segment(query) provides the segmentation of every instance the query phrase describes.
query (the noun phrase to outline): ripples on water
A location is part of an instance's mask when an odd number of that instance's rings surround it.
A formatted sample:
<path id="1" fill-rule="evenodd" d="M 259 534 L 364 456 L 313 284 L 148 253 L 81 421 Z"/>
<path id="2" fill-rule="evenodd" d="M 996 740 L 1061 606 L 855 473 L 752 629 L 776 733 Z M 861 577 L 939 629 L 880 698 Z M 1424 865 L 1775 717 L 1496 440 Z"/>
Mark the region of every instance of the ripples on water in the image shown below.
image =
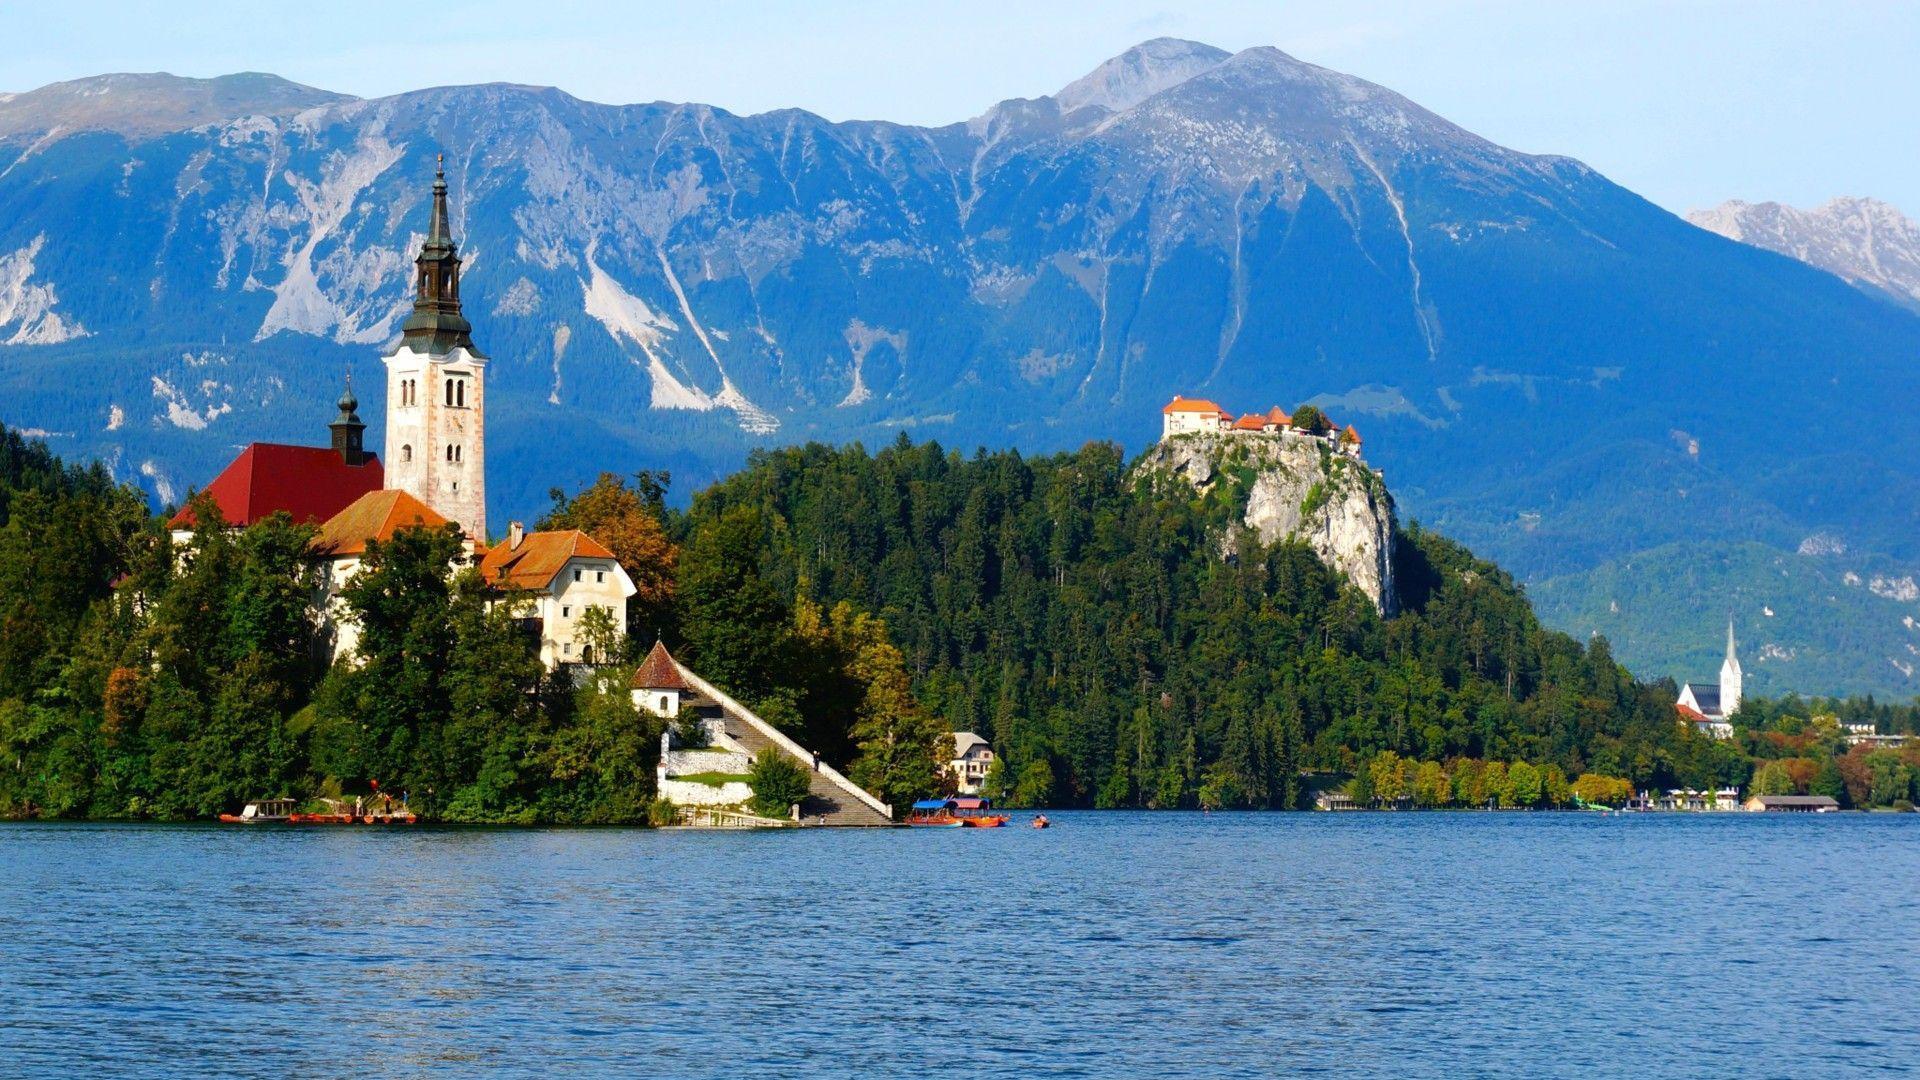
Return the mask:
<path id="1" fill-rule="evenodd" d="M 1912 1015 L 1920 996 L 1920 819 L 1912 816 L 1232 815 L 1058 814 L 1054 830 L 805 831 L 788 833 L 19 825 L 0 829 L 0 1073 L 323 1075 L 634 1073 L 662 1076 L 1266 1075 L 1315 1071 L 1344 1075 L 1814 1075 L 1920 1066 Z"/>

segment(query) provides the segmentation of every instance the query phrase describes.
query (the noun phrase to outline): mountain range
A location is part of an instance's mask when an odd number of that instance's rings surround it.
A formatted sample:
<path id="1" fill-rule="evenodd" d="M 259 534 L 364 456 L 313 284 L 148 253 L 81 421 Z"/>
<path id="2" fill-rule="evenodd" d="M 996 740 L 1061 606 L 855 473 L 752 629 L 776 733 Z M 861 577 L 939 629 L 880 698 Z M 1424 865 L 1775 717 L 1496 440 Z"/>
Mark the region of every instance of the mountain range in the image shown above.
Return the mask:
<path id="1" fill-rule="evenodd" d="M 1920 225 L 1886 202 L 1868 198 L 1840 197 L 1814 209 L 1800 209 L 1774 202 L 1750 203 L 1734 199 L 1712 209 L 1691 211 L 1686 220 L 1724 236 L 1787 255 L 1828 271 L 1848 281 L 1883 294 L 1920 312 Z"/>
<path id="2" fill-rule="evenodd" d="M 1920 388 L 1920 315 L 1819 269 L 1691 225 L 1574 160 L 1498 147 L 1383 87 L 1260 47 L 1235 53 L 1163 38 L 1137 46 L 1049 97 L 1004 101 L 971 120 L 938 128 L 826 120 L 796 109 L 743 117 L 699 104 L 596 105 L 547 87 L 447 86 L 365 101 L 251 73 L 208 80 L 113 74 L 0 97 L 0 421 L 43 433 L 68 456 L 96 455 L 167 502 L 204 481 L 248 440 L 317 441 L 346 372 L 379 386 L 378 355 L 399 330 L 436 155 L 443 154 L 466 266 L 464 297 L 490 368 L 490 490 L 495 520 L 524 515 L 602 469 L 671 468 L 681 494 L 770 444 L 920 437 L 1045 451 L 1108 438 L 1138 450 L 1158 433 L 1158 409 L 1176 392 L 1204 395 L 1235 411 L 1311 402 L 1360 428 L 1407 516 L 1457 537 L 1536 585 L 1548 617 L 1582 632 L 1610 605 L 1634 609 L 1610 627 L 1617 653 L 1644 675 L 1697 675 L 1675 641 L 1714 655 L 1728 608 L 1753 647 L 1806 656 L 1819 621 L 1797 622 L 1764 560 L 1744 559 L 1739 583 L 1694 571 L 1708 545 L 1753 545 L 1792 558 L 1815 537 L 1832 538 L 1870 578 L 1899 579 L 1920 559 L 1920 432 L 1906 415 Z M 1755 672 L 1754 690 L 1912 692 L 1913 600 L 1885 599 L 1840 662 L 1807 675 L 1786 659 Z M 376 399 L 361 411 L 377 433 L 385 411 Z"/>

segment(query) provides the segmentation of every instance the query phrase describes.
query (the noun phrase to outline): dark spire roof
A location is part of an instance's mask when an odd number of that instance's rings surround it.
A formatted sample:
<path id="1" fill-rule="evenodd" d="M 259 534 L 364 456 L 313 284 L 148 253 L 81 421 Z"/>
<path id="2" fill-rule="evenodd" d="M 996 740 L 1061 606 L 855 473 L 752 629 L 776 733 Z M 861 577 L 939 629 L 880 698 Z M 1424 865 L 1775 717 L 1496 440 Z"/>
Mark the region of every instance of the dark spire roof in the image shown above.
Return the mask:
<path id="1" fill-rule="evenodd" d="M 360 423 L 360 419 L 357 415 L 358 402 L 351 388 L 351 372 L 345 377 L 345 388 L 337 404 L 341 414 L 336 420 L 336 423 Z"/>
<path id="2" fill-rule="evenodd" d="M 337 403 L 340 413 L 329 426 L 331 434 L 331 448 L 340 454 L 343 462 L 350 466 L 360 466 L 371 458 L 364 451 L 364 433 L 365 425 L 357 415 L 358 402 L 351 389 L 351 375 L 349 371 L 346 380 L 346 387 Z"/>
<path id="3" fill-rule="evenodd" d="M 427 237 L 416 260 L 416 298 L 412 313 L 403 325 L 403 344 L 417 352 L 443 353 L 460 346 L 476 356 L 482 356 L 471 340 L 471 324 L 462 314 L 459 294 L 461 261 L 451 235 L 447 206 L 447 186 L 441 161 L 437 157 L 431 217 Z"/>

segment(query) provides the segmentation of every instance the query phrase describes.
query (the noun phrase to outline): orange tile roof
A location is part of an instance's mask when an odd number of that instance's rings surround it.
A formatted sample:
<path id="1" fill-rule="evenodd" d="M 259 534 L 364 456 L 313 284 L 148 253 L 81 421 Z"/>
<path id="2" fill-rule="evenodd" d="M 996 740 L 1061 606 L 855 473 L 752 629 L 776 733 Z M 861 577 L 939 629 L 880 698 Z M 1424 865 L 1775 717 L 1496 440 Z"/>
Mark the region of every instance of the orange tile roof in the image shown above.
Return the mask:
<path id="1" fill-rule="evenodd" d="M 435 527 L 447 525 L 448 520 L 410 494 L 396 489 L 383 489 L 364 494 L 326 521 L 312 543 L 313 550 L 332 556 L 363 554 L 368 540 L 388 541 L 401 529 L 418 526 Z"/>
<path id="2" fill-rule="evenodd" d="M 575 557 L 614 559 L 611 551 L 578 529 L 527 533 L 516 548 L 502 542 L 487 549 L 480 563 L 482 577 L 490 584 L 504 584 L 523 589 L 544 589 Z"/>
<path id="3" fill-rule="evenodd" d="M 1363 441 L 1356 429 L 1350 424 L 1346 426 L 1342 436 L 1343 441 L 1349 441 L 1355 444 L 1359 444 Z"/>
<path id="4" fill-rule="evenodd" d="M 1235 430 L 1261 431 L 1268 421 L 1259 414 L 1247 414 L 1235 421 L 1233 425 Z"/>
<path id="5" fill-rule="evenodd" d="M 1267 420 L 1278 426 L 1286 426 L 1292 423 L 1291 416 L 1279 407 L 1275 405 L 1267 415 Z"/>
<path id="6" fill-rule="evenodd" d="M 1676 703 L 1676 710 L 1684 721 L 1699 723 L 1705 723 L 1709 720 L 1704 714 L 1683 704 Z"/>
<path id="7" fill-rule="evenodd" d="M 1218 415 L 1224 418 L 1228 415 L 1219 406 L 1212 402 L 1204 399 L 1188 399 L 1176 395 L 1170 403 L 1163 408 L 1163 414 L 1182 412 L 1209 413 Z"/>
<path id="8" fill-rule="evenodd" d="M 632 688 L 645 690 L 656 689 L 686 691 L 688 686 L 676 663 L 662 642 L 657 641 L 630 682 Z"/>

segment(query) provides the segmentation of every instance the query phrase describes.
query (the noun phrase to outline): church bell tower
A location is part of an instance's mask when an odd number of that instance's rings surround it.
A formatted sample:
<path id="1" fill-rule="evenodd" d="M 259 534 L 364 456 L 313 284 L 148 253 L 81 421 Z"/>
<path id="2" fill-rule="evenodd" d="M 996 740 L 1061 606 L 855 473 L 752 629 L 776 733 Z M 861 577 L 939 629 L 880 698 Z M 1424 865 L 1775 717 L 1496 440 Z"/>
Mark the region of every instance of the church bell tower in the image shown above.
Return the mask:
<path id="1" fill-rule="evenodd" d="M 428 233 L 416 261 L 416 297 L 396 350 L 383 358 L 387 371 L 387 414 L 384 452 L 386 486 L 408 492 L 462 528 L 471 539 L 486 541 L 484 451 L 486 358 L 475 346 L 460 301 L 460 258 L 450 232 L 444 171 L 437 165 Z"/>
<path id="2" fill-rule="evenodd" d="M 1723 716 L 1731 717 L 1739 708 L 1743 689 L 1743 673 L 1737 657 L 1733 622 L 1731 614 L 1728 621 L 1727 650 L 1720 673 L 1720 711 Z"/>

